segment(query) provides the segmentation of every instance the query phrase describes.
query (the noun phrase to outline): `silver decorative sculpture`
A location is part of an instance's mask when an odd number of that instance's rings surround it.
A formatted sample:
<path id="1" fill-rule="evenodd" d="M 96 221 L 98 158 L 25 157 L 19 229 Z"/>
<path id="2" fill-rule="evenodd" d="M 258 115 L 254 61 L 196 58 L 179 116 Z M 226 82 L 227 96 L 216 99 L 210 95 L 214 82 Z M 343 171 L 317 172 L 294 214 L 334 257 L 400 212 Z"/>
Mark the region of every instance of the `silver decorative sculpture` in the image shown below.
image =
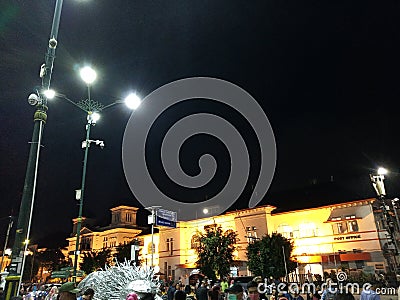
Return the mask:
<path id="1" fill-rule="evenodd" d="M 125 260 L 124 264 L 116 261 L 114 266 L 105 266 L 104 270 L 98 271 L 91 273 L 79 283 L 78 287 L 83 291 L 88 288 L 92 288 L 95 292 L 94 296 L 94 300 L 125 300 L 128 294 L 133 292 L 138 295 L 139 300 L 162 299 L 156 294 L 159 290 L 160 284 L 154 273 L 154 268 L 150 267 L 139 267 L 131 265 L 131 261 Z"/>

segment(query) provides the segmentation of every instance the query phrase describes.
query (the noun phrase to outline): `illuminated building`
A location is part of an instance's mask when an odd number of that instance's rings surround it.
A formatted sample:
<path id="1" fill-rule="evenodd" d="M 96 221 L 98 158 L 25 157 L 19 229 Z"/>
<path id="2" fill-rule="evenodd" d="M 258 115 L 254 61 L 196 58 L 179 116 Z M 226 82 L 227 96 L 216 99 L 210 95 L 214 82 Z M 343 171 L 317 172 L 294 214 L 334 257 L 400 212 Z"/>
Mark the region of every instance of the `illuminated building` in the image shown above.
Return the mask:
<path id="1" fill-rule="evenodd" d="M 138 208 L 127 206 L 119 206 L 110 209 L 111 213 L 111 224 L 105 227 L 96 228 L 91 225 L 90 219 L 83 218 L 83 224 L 80 237 L 80 251 L 98 251 L 107 248 L 115 252 L 117 246 L 131 242 L 136 236 L 142 232 L 142 229 L 136 225 L 136 215 Z M 68 243 L 68 251 L 69 257 L 73 262 L 76 243 L 76 229 L 77 219 L 73 219 L 73 234 L 67 239 Z M 82 262 L 83 256 L 81 255 L 78 259 L 79 264 Z"/>
<path id="2" fill-rule="evenodd" d="M 302 277 L 312 274 L 319 274 L 323 275 L 323 271 L 337 270 L 343 267 L 355 270 L 362 270 L 370 272 L 385 271 L 386 265 L 383 249 L 387 243 L 386 231 L 381 228 L 379 219 L 373 208 L 374 199 L 361 200 L 307 209 L 275 213 L 276 207 L 268 205 L 226 213 L 218 216 L 178 222 L 177 228 L 160 227 L 155 244 L 156 250 L 153 258 L 160 268 L 160 272 L 172 279 L 187 278 L 196 267 L 195 243 L 193 237 L 197 231 L 204 230 L 205 226 L 219 225 L 225 230 L 232 229 L 238 233 L 237 251 L 235 253 L 236 268 L 231 268 L 231 275 L 236 276 L 252 275 L 247 271 L 246 260 L 246 248 L 248 244 L 264 235 L 278 232 L 293 242 L 294 247 L 292 258 L 298 262 L 298 268 L 296 272 Z M 151 235 L 144 235 L 139 237 L 145 250 L 142 254 L 141 261 L 148 260 L 148 256 L 151 251 Z"/>
<path id="3" fill-rule="evenodd" d="M 154 266 L 158 266 L 161 272 L 169 279 L 187 278 L 196 267 L 195 241 L 193 237 L 197 231 L 203 231 L 205 226 L 211 226 L 220 225 L 224 231 L 230 229 L 238 233 L 238 239 L 234 256 L 236 267 L 231 268 L 231 276 L 244 276 L 251 275 L 247 268 L 246 248 L 248 244 L 267 234 L 276 232 L 291 240 L 294 246 L 292 257 L 299 264 L 295 274 L 291 274 L 293 280 L 297 275 L 304 279 L 311 274 L 321 274 L 325 271 L 337 270 L 343 267 L 352 270 L 363 270 L 367 272 L 385 271 L 387 265 L 384 255 L 388 240 L 386 233 L 381 224 L 379 213 L 374 210 L 375 199 L 361 200 L 312 208 L 290 211 L 280 212 L 273 206 L 269 205 L 235 211 L 212 217 L 207 217 L 205 212 L 203 218 L 187 221 L 179 221 L 176 228 L 158 227 L 159 231 L 153 235 L 155 250 L 153 256 Z M 113 251 L 120 244 L 128 243 L 134 238 L 138 238 L 140 246 L 140 254 L 139 259 L 143 265 L 151 265 L 151 234 L 141 235 L 142 231 L 136 224 L 136 213 L 138 208 L 126 206 L 119 206 L 111 209 L 112 219 L 110 226 L 96 229 L 84 226 L 81 233 L 81 251 L 99 250 L 110 247 Z M 75 248 L 75 237 L 71 236 L 68 240 L 69 244 L 68 248 L 71 259 Z"/>

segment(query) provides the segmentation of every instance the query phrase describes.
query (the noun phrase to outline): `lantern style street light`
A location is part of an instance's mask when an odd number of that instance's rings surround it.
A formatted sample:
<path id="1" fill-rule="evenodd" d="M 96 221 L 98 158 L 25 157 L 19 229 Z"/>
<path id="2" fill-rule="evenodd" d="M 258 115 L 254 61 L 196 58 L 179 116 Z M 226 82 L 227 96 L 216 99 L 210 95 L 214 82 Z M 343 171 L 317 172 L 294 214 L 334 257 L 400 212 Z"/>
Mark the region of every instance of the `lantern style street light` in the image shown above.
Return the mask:
<path id="1" fill-rule="evenodd" d="M 395 224 L 392 219 L 390 206 L 386 202 L 386 192 L 384 183 L 385 175 L 389 172 L 384 168 L 379 167 L 376 175 L 370 174 L 370 178 L 377 195 L 377 199 L 379 202 L 381 213 L 382 211 L 381 218 L 383 227 L 386 231 L 386 235 L 387 243 L 383 246 L 387 249 L 383 249 L 390 255 L 385 255 L 387 259 L 388 266 L 395 275 L 397 280 L 397 270 L 398 264 L 396 258 L 398 254 L 398 247 L 397 242 L 394 235 L 396 228 Z M 393 199 L 392 204 L 393 206 Z"/>
<path id="2" fill-rule="evenodd" d="M 97 76 L 95 70 L 88 66 L 86 66 L 80 70 L 80 76 L 87 86 L 88 98 L 80 101 L 76 103 L 64 95 L 46 91 L 50 94 L 64 99 L 86 113 L 87 117 L 87 122 L 85 127 L 86 131 L 86 135 L 85 139 L 82 143 L 82 148 L 85 148 L 84 155 L 81 185 L 80 189 L 76 191 L 76 199 L 79 200 L 79 209 L 76 227 L 76 242 L 74 255 L 73 274 L 73 281 L 76 282 L 78 266 L 78 258 L 80 254 L 80 233 L 82 226 L 83 202 L 84 204 L 85 186 L 88 155 L 89 149 L 92 143 L 103 148 L 104 146 L 104 141 L 90 139 L 90 135 L 91 127 L 96 125 L 96 123 L 100 118 L 100 113 L 106 109 L 120 103 L 125 103 L 129 109 L 136 109 L 140 104 L 140 99 L 137 95 L 132 93 L 127 96 L 124 101 L 118 100 L 112 103 L 105 105 L 91 98 L 91 87 Z"/>

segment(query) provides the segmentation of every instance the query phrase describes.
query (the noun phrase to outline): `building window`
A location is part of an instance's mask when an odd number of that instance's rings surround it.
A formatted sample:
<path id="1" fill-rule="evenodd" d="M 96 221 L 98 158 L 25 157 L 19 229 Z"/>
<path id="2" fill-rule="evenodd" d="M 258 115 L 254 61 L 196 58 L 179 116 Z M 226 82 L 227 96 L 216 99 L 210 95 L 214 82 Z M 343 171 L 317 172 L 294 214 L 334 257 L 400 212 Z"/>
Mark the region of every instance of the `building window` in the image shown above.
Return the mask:
<path id="1" fill-rule="evenodd" d="M 257 232 L 257 228 L 254 226 L 252 226 L 253 235 L 255 239 L 258 239 Z"/>
<path id="2" fill-rule="evenodd" d="M 127 212 L 125 216 L 126 218 L 126 222 L 131 222 L 132 220 L 132 214 L 128 213 Z"/>
<path id="3" fill-rule="evenodd" d="M 81 241 L 80 248 L 80 250 L 90 250 L 91 248 L 91 239 L 86 237 L 83 237 Z"/>
<path id="4" fill-rule="evenodd" d="M 256 230 L 258 229 L 254 226 L 247 226 L 246 229 L 246 236 L 248 243 L 254 242 L 254 241 L 258 239 Z"/>
<path id="5" fill-rule="evenodd" d="M 167 271 L 168 273 L 168 263 L 166 262 L 164 262 L 164 273 L 168 275 Z"/>
<path id="6" fill-rule="evenodd" d="M 337 232 L 338 234 L 342 234 L 346 232 L 347 231 L 347 227 L 345 222 L 338 222 L 340 223 L 336 223 L 337 228 Z"/>
<path id="7" fill-rule="evenodd" d="M 170 241 L 168 238 L 166 241 L 167 248 L 167 252 L 171 251 L 170 250 Z"/>
<path id="8" fill-rule="evenodd" d="M 191 249 L 196 249 L 198 247 L 199 243 L 197 236 L 198 235 L 193 235 L 191 239 Z"/>
<path id="9" fill-rule="evenodd" d="M 356 260 L 355 262 L 357 270 L 358 269 L 363 269 L 363 268 L 365 264 L 363 260 Z"/>
<path id="10" fill-rule="evenodd" d="M 168 269 L 167 276 L 169 276 L 170 278 L 171 274 L 171 266 L 168 266 Z"/>
<path id="11" fill-rule="evenodd" d="M 251 243 L 252 241 L 252 232 L 250 228 L 252 227 L 249 226 L 247 227 L 246 228 L 246 236 L 248 243 Z"/>
<path id="12" fill-rule="evenodd" d="M 170 241 L 170 255 L 173 255 L 173 238 L 171 238 Z"/>
<path id="13" fill-rule="evenodd" d="M 299 225 L 299 229 L 300 237 L 311 237 L 316 236 L 316 228 L 314 223 L 308 222 L 310 223 L 303 223 Z"/>
<path id="14" fill-rule="evenodd" d="M 349 228 L 347 222 L 343 221 L 343 222 L 332 223 L 333 234 L 344 234 L 348 232 L 349 230 Z"/>
<path id="15" fill-rule="evenodd" d="M 292 227 L 287 224 L 282 224 L 278 226 L 277 231 L 279 233 L 284 237 L 288 239 L 293 238 L 293 231 Z"/>
<path id="16" fill-rule="evenodd" d="M 348 231 L 351 232 L 358 232 L 359 230 L 359 229 L 358 225 L 357 220 L 351 220 L 353 221 L 349 221 L 348 224 Z"/>

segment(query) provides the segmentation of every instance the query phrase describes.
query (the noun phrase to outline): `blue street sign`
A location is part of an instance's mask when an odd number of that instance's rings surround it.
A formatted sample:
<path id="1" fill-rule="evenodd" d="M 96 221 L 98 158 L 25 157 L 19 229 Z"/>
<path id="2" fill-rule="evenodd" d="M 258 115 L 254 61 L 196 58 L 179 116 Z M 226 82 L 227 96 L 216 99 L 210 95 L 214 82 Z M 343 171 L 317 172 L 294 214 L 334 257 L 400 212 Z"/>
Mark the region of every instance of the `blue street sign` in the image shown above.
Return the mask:
<path id="1" fill-rule="evenodd" d="M 176 228 L 176 222 L 174 221 L 169 220 L 162 218 L 161 217 L 156 215 L 156 220 L 155 225 L 158 226 L 164 226 L 169 227 Z"/>

